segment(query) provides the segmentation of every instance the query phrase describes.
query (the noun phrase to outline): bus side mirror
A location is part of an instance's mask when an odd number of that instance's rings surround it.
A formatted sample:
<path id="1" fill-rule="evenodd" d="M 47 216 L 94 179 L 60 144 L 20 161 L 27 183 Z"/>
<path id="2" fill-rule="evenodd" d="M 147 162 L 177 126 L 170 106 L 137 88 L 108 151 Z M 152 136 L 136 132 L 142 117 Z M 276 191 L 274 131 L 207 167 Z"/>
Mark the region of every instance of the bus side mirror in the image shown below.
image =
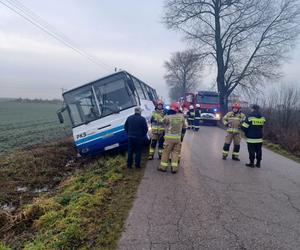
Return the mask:
<path id="1" fill-rule="evenodd" d="M 62 114 L 66 109 L 68 107 L 65 107 L 67 106 L 63 107 L 56 112 L 58 117 L 59 121 L 61 124 L 64 123 L 64 118 Z"/>
<path id="2" fill-rule="evenodd" d="M 57 114 L 59 121 L 61 124 L 64 123 L 64 119 L 61 111 L 57 112 Z"/>

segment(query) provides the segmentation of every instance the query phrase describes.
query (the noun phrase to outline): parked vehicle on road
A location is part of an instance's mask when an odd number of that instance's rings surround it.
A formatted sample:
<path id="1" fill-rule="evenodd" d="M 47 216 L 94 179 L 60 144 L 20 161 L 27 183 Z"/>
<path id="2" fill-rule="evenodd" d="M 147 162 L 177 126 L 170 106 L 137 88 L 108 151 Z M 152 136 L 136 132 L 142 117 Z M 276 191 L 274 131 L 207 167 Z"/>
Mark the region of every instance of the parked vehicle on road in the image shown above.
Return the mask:
<path id="1" fill-rule="evenodd" d="M 125 71 L 121 71 L 91 82 L 63 93 L 64 107 L 57 112 L 60 122 L 64 121 L 62 113 L 66 110 L 71 120 L 74 141 L 79 153 L 83 155 L 93 154 L 117 148 L 121 148 L 127 145 L 127 135 L 124 129 L 124 124 L 128 116 L 134 113 L 134 108 L 139 105 L 143 110 L 143 115 L 149 122 L 151 114 L 154 109 L 154 102 L 158 99 L 156 90 L 134 76 Z"/>
<path id="2" fill-rule="evenodd" d="M 187 93 L 182 97 L 180 98 L 180 102 L 185 112 L 186 113 L 190 105 L 196 106 L 196 104 L 200 104 L 201 115 L 201 119 L 202 123 L 206 122 L 207 123 L 213 123 L 211 124 L 217 125 L 217 123 L 221 118 L 219 99 L 219 95 L 217 92 L 211 91 L 199 91 L 195 94 L 191 93 Z"/>

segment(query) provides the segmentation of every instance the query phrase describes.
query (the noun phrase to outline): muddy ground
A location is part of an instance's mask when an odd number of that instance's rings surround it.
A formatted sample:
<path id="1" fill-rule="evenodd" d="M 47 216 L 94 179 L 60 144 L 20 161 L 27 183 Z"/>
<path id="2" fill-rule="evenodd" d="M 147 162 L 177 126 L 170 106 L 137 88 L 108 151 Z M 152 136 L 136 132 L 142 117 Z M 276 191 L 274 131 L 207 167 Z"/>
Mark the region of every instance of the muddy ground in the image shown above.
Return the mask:
<path id="1" fill-rule="evenodd" d="M 65 177 L 70 175 L 77 168 L 81 166 L 81 161 L 76 159 L 76 152 L 71 139 L 67 139 L 52 143 L 45 145 L 39 145 L 10 153 L 4 155 L 0 155 L 0 210 L 15 214 L 20 206 L 31 203 L 33 199 L 45 193 L 55 192 L 55 188 Z"/>

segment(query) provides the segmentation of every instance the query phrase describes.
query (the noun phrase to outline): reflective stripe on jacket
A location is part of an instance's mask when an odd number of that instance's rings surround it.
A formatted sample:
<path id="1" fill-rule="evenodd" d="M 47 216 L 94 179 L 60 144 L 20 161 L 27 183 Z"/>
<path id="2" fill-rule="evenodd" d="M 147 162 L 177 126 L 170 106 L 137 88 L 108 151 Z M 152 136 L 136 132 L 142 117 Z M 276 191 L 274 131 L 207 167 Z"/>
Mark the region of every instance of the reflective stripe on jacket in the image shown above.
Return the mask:
<path id="1" fill-rule="evenodd" d="M 187 114 L 187 119 L 190 120 L 194 120 L 195 118 L 195 113 L 194 109 L 192 109 L 188 111 Z"/>
<path id="2" fill-rule="evenodd" d="M 151 125 L 152 133 L 157 134 L 163 133 L 164 131 L 164 115 L 163 111 L 157 110 L 156 110 L 152 112 L 151 121 Z"/>
<path id="3" fill-rule="evenodd" d="M 243 131 L 244 131 L 247 138 L 247 143 L 262 143 L 263 141 L 263 127 L 266 121 L 266 119 L 259 113 L 261 112 L 252 112 L 246 119 L 243 123 L 242 126 Z"/>
<path id="4" fill-rule="evenodd" d="M 181 114 L 172 114 L 174 115 L 169 115 L 165 116 L 164 120 L 165 126 L 165 139 L 168 139 L 181 140 L 182 133 L 183 131 L 186 127 L 184 116 Z"/>
<path id="5" fill-rule="evenodd" d="M 223 118 L 223 124 L 226 126 L 228 126 L 227 132 L 230 133 L 238 133 L 240 132 L 241 124 L 244 121 L 246 117 L 243 113 L 239 112 L 240 113 L 234 113 L 233 111 L 229 111 Z"/>

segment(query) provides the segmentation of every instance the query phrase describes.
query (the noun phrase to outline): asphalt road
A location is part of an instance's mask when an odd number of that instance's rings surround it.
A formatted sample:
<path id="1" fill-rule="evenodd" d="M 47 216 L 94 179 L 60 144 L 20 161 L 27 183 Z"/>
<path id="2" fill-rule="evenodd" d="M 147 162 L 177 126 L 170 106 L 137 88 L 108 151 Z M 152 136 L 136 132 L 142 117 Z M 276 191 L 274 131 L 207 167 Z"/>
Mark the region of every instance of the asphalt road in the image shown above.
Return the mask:
<path id="1" fill-rule="evenodd" d="M 225 132 L 217 127 L 202 127 L 198 133 L 189 131 L 186 135 L 182 150 L 182 159 L 179 171 L 176 175 L 156 171 L 159 160 L 149 161 L 144 177 L 139 187 L 136 199 L 127 219 L 125 229 L 119 242 L 118 249 L 139 250 L 154 250 L 175 249 L 179 250 L 202 249 L 300 249 L 300 164 L 287 159 L 266 149 L 263 150 L 263 160 L 261 169 L 244 167 L 248 157 L 245 141 L 241 146 L 241 162 L 235 162 L 231 160 L 223 161 L 221 155 Z"/>

